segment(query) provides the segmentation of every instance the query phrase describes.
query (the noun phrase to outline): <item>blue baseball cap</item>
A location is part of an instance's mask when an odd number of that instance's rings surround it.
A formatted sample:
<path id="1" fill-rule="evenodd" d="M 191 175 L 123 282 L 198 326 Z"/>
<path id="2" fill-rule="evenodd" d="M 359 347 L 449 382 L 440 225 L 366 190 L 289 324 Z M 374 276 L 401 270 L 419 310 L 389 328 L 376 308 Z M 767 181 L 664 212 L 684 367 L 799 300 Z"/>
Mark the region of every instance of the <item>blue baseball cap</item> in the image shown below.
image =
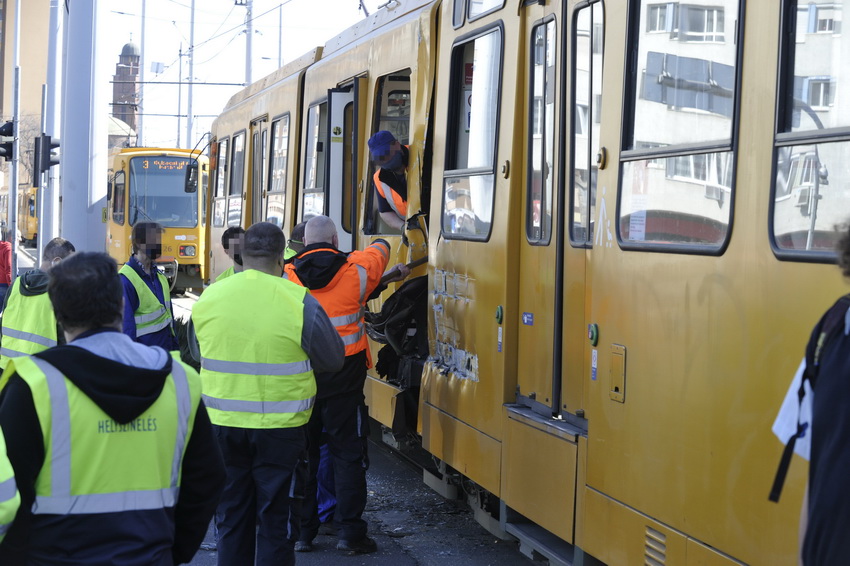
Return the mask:
<path id="1" fill-rule="evenodd" d="M 387 130 L 377 131 L 368 141 L 368 144 L 370 152 L 374 158 L 383 157 L 387 156 L 390 153 L 392 144 L 397 141 L 393 134 Z"/>

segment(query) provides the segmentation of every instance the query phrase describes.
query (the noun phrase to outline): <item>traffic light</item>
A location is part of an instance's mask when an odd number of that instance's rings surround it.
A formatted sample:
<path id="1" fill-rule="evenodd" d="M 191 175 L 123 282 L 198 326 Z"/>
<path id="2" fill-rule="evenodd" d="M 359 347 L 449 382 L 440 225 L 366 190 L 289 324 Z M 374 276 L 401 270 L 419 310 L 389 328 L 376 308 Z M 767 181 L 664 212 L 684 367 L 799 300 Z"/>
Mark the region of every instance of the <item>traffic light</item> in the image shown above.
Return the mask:
<path id="1" fill-rule="evenodd" d="M 11 120 L 0 126 L 0 155 L 7 161 L 12 160 L 13 156 L 14 130 L 14 124 Z"/>
<path id="2" fill-rule="evenodd" d="M 54 154 L 52 150 L 60 148 L 60 141 L 57 139 L 52 139 L 51 136 L 42 134 L 40 137 L 40 144 L 37 144 L 36 150 L 39 154 L 38 164 L 41 172 L 47 172 L 49 168 L 60 163 L 60 159 L 58 155 Z"/>

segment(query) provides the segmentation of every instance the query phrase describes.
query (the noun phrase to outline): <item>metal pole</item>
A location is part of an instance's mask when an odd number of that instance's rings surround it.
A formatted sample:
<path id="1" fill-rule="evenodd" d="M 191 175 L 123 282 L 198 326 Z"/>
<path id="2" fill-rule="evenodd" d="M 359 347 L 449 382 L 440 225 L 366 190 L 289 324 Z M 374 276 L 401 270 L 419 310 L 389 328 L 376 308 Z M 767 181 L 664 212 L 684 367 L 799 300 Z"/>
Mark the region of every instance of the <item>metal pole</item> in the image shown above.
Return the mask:
<path id="1" fill-rule="evenodd" d="M 282 3 L 278 5 L 279 11 L 279 30 L 278 53 L 278 68 L 281 68 L 283 65 L 282 50 L 282 38 L 283 20 L 282 11 L 283 5 Z"/>
<path id="2" fill-rule="evenodd" d="M 177 123 L 177 139 L 175 147 L 180 149 L 181 129 L 181 122 L 182 98 L 182 84 L 183 80 L 182 71 L 182 59 L 183 55 L 182 50 L 182 42 L 181 42 L 179 51 L 178 84 L 178 100 Z"/>
<path id="3" fill-rule="evenodd" d="M 145 76 L 147 61 L 145 54 L 146 6 L 146 0 L 142 0 L 142 14 L 141 31 L 140 54 L 140 71 L 139 98 L 137 102 L 137 134 L 136 147 L 144 147 L 143 135 L 144 103 L 144 92 Z"/>
<path id="4" fill-rule="evenodd" d="M 35 266 L 40 267 L 42 260 L 42 252 L 44 244 L 47 240 L 44 239 L 45 214 L 45 204 L 46 188 L 44 183 L 39 181 L 36 193 L 37 207 L 37 231 L 35 255 L 37 259 Z M 47 86 L 42 84 L 42 104 L 41 111 L 42 117 L 40 127 L 40 134 L 46 132 L 46 126 Z M 41 181 L 42 172 L 33 167 L 33 182 L 37 178 Z M 33 160 L 34 164 L 37 161 Z"/>
<path id="5" fill-rule="evenodd" d="M 64 137 L 61 141 L 62 153 L 62 236 L 72 242 L 78 251 L 104 251 L 106 239 L 106 225 L 103 220 L 106 206 L 106 186 L 104 174 L 107 170 L 107 133 L 106 94 L 101 86 L 108 83 L 106 57 L 109 53 L 100 47 L 99 32 L 107 4 L 106 0 L 90 0 L 86 2 L 67 2 L 65 44 L 65 62 L 63 86 L 63 103 L 74 110 L 63 114 L 62 130 Z"/>
<path id="6" fill-rule="evenodd" d="M 9 209 L 8 213 L 10 234 L 12 239 L 11 244 L 11 281 L 13 284 L 17 274 L 17 253 L 18 249 L 17 226 L 17 210 L 19 174 L 18 170 L 20 145 L 19 135 L 20 113 L 20 43 L 21 21 L 21 0 L 16 0 L 15 6 L 14 57 L 13 106 L 13 128 L 14 132 L 13 151 L 11 166 L 11 175 L 9 191 Z"/>
<path id="7" fill-rule="evenodd" d="M 252 41 L 253 33 L 252 10 L 252 6 L 253 0 L 247 0 L 246 6 L 247 10 L 246 15 L 246 85 L 250 85 L 252 82 Z"/>
<path id="8" fill-rule="evenodd" d="M 63 33 L 64 11 L 64 0 L 51 0 L 50 7 L 50 17 L 48 35 L 48 56 L 46 84 L 46 101 L 43 133 L 55 138 L 64 139 L 60 132 L 61 116 L 62 87 L 61 62 L 62 52 L 60 43 Z M 39 227 L 39 237 L 42 242 L 47 242 L 60 235 L 59 220 L 60 216 L 58 195 L 60 186 L 60 176 L 62 164 L 57 167 L 48 168 L 46 183 L 42 183 L 42 189 L 44 208 L 44 220 Z"/>
<path id="9" fill-rule="evenodd" d="M 187 147 L 191 147 L 194 145 L 193 132 L 193 94 L 194 72 L 194 43 L 195 21 L 195 0 L 192 0 L 191 5 L 189 49 L 188 51 L 189 69 L 188 95 L 187 108 L 187 118 L 186 139 Z"/>

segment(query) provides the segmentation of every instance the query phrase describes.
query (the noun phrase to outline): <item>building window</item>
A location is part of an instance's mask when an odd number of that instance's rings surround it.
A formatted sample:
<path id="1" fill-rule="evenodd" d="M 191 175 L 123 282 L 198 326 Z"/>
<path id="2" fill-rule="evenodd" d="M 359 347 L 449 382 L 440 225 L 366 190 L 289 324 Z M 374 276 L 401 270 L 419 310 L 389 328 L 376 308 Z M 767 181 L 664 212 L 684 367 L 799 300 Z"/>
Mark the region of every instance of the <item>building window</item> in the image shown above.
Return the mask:
<path id="1" fill-rule="evenodd" d="M 813 79 L 808 82 L 808 97 L 809 105 L 815 108 L 826 108 L 832 105 L 832 84 L 829 80 Z"/>
<path id="2" fill-rule="evenodd" d="M 646 30 L 648 33 L 659 32 L 663 32 L 667 31 L 667 4 L 659 4 L 657 5 L 650 5 L 648 8 L 648 15 L 646 25 Z"/>

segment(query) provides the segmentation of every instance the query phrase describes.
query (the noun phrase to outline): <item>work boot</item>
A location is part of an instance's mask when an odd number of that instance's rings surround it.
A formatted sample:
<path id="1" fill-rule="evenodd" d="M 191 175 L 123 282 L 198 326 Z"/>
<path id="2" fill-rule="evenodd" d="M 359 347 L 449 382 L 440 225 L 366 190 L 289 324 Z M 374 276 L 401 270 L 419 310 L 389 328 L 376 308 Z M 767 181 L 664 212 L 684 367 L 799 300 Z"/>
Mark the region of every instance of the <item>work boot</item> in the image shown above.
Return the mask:
<path id="1" fill-rule="evenodd" d="M 313 546 L 312 541 L 304 541 L 300 540 L 296 542 L 294 548 L 295 552 L 310 552 L 313 550 Z"/>
<path id="2" fill-rule="evenodd" d="M 376 542 L 367 536 L 365 536 L 357 541 L 347 541 L 342 539 L 338 540 L 337 549 L 344 552 L 349 555 L 364 554 L 376 552 L 378 549 Z"/>

